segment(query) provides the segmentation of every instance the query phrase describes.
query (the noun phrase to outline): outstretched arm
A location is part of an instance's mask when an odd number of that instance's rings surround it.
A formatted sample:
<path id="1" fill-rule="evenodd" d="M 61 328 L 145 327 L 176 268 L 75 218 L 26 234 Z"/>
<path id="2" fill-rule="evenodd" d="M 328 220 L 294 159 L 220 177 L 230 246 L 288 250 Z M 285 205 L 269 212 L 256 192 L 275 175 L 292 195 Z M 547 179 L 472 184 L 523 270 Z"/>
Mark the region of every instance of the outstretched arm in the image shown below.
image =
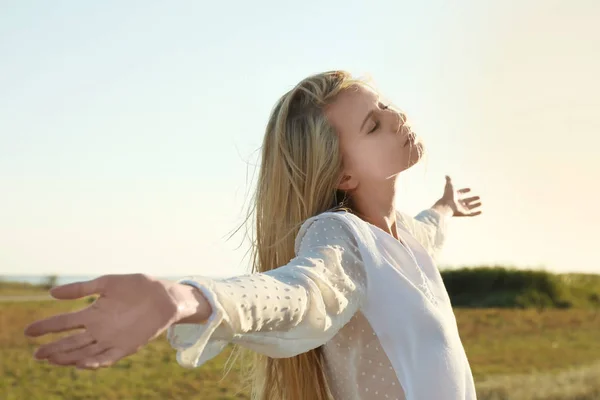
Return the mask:
<path id="1" fill-rule="evenodd" d="M 91 281 L 80 282 L 53 288 L 50 294 L 59 299 L 74 299 L 96 294 L 100 297 L 92 304 L 83 310 L 57 315 L 35 322 L 26 328 L 25 334 L 34 337 L 50 333 L 80 329 L 84 330 L 42 346 L 36 351 L 35 358 L 47 360 L 56 365 L 74 365 L 80 368 L 94 369 L 111 365 L 120 359 L 134 353 L 166 330 L 171 343 L 178 351 L 178 362 L 185 367 L 199 366 L 216 355 L 231 341 L 272 357 L 290 357 L 317 347 L 329 340 L 357 311 L 365 293 L 366 276 L 355 239 L 349 229 L 336 217 L 324 216 L 309 222 L 297 241 L 297 256 L 286 265 L 263 273 L 224 279 L 190 278 L 180 283 L 156 279 L 142 274 L 128 275 L 106 275 Z"/>
<path id="2" fill-rule="evenodd" d="M 465 197 L 464 195 L 470 192 L 471 188 L 463 188 L 455 191 L 453 184 L 450 177 L 446 175 L 446 181 L 443 194 L 441 198 L 435 202 L 433 206 L 422 211 L 413 218 L 407 215 L 400 213 L 403 224 L 411 233 L 427 250 L 433 259 L 436 259 L 445 241 L 447 224 L 445 223 L 449 217 L 473 217 L 481 214 L 481 210 L 478 210 L 481 205 L 480 196 Z"/>

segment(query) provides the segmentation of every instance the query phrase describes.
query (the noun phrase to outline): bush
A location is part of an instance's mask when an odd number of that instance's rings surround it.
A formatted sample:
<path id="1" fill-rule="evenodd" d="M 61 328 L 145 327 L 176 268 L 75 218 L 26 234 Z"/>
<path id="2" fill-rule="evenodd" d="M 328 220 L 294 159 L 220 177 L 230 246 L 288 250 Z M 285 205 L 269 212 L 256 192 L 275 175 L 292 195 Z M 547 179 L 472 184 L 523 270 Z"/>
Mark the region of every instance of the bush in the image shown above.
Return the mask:
<path id="1" fill-rule="evenodd" d="M 46 277 L 45 281 L 42 286 L 43 286 L 43 288 L 48 290 L 56 286 L 57 286 L 58 280 L 58 276 L 56 275 L 51 275 L 47 277 Z"/>
<path id="2" fill-rule="evenodd" d="M 479 267 L 441 270 L 441 274 L 453 306 L 462 307 L 485 308 L 569 308 L 575 306 L 593 307 L 596 301 L 600 301 L 599 295 L 593 296 L 600 286 L 600 276 L 586 276 L 582 278 L 573 274 L 567 274 L 561 275 L 542 270 L 523 270 L 495 266 L 493 267 Z"/>

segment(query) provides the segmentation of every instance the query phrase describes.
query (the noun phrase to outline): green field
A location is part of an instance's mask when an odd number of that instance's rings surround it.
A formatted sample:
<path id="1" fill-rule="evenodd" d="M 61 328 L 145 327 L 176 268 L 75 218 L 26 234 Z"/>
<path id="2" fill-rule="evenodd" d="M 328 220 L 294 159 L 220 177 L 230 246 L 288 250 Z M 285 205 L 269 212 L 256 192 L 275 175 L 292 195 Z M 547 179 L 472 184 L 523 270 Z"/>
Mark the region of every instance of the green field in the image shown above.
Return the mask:
<path id="1" fill-rule="evenodd" d="M 459 327 L 476 380 L 480 399 L 600 399 L 600 394 L 600 313 L 593 310 L 578 309 L 546 311 L 498 309 L 457 309 L 456 314 Z M 30 321 L 79 306 L 84 303 L 42 302 L 0 303 L 0 377 L 0 398 L 4 400 L 103 399 L 249 399 L 248 392 L 239 386 L 239 370 L 237 366 L 222 380 L 223 369 L 229 350 L 199 369 L 187 370 L 176 365 L 175 354 L 163 337 L 155 341 L 135 355 L 120 362 L 111 368 L 97 371 L 79 371 L 72 368 L 55 367 L 33 360 L 32 354 L 36 346 L 51 339 L 27 339 L 22 334 L 22 330 Z M 508 397 L 501 395 L 507 390 L 512 394 Z M 540 393 L 546 393 L 544 397 L 532 397 Z M 576 365 L 577 370 L 568 370 Z"/>
<path id="2" fill-rule="evenodd" d="M 546 273 L 478 268 L 443 273 L 453 302 L 467 303 L 471 308 L 454 308 L 460 333 L 472 367 L 480 400 L 600 400 L 600 312 L 597 301 L 600 290 L 600 275 L 553 275 Z M 0 400 L 108 399 L 249 399 L 248 389 L 241 386 L 240 364 L 236 364 L 225 377 L 224 367 L 231 348 L 201 368 L 188 370 L 177 365 L 174 352 L 162 336 L 141 351 L 110 368 L 97 371 L 80 371 L 73 368 L 55 367 L 34 360 L 32 356 L 36 346 L 53 338 L 29 339 L 22 334 L 24 327 L 34 320 L 83 306 L 87 303 L 83 300 L 76 302 L 40 301 L 14 302 L 0 302 Z M 0 301 L 3 296 L 46 294 L 47 290 L 31 285 L 0 282 Z M 496 304 L 495 308 L 483 308 L 487 304 Z"/>

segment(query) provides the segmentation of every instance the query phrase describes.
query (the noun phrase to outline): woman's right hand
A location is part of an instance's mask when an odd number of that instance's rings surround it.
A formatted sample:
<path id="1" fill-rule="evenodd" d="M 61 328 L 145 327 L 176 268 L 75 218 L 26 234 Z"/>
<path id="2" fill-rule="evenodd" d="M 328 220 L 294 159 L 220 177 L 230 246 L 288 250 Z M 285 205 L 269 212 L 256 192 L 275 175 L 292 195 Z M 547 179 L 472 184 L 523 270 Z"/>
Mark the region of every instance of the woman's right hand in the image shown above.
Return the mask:
<path id="1" fill-rule="evenodd" d="M 98 294 L 97 300 L 87 308 L 78 311 L 56 315 L 46 319 L 37 321 L 28 326 L 24 331 L 27 336 L 36 337 L 51 333 L 83 328 L 84 330 L 41 346 L 35 353 L 35 359 L 46 359 L 54 365 L 74 365 L 80 368 L 93 369 L 109 366 L 121 359 L 132 354 L 165 331 L 171 325 L 178 322 L 199 322 L 207 318 L 211 312 L 209 303 L 196 288 L 165 280 L 160 280 L 141 274 L 129 275 L 105 275 L 90 281 L 80 282 L 54 287 L 50 294 L 57 299 L 73 299 Z"/>

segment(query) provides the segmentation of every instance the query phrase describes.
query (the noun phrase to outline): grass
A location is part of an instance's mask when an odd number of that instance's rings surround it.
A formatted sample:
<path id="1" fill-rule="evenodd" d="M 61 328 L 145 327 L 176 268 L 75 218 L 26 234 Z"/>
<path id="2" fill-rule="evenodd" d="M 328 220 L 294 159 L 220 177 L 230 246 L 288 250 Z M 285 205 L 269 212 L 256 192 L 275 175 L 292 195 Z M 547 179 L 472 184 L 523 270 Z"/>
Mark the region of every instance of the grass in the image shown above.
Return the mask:
<path id="1" fill-rule="evenodd" d="M 534 309 L 455 309 L 460 333 L 467 352 L 476 381 L 479 399 L 490 400 L 506 399 L 573 400 L 600 399 L 600 347 L 597 342 L 600 332 L 600 314 L 593 310 L 581 309 L 558 310 L 551 309 L 540 312 Z M 229 354 L 230 348 L 201 368 L 189 370 L 177 365 L 174 352 L 163 337 L 155 341 L 133 356 L 121 361 L 111 368 L 93 372 L 53 367 L 33 360 L 32 354 L 36 346 L 51 339 L 27 339 L 22 334 L 23 329 L 30 321 L 83 306 L 85 302 L 25 302 L 21 303 L 0 303 L 0 377 L 0 398 L 5 400 L 104 399 L 249 399 L 248 391 L 240 387 L 239 364 L 223 379 L 223 368 Z M 573 371 L 572 366 L 582 366 Z"/>
<path id="2" fill-rule="evenodd" d="M 600 400 L 600 362 L 589 366 L 573 367 L 558 373 L 542 373 L 498 376 L 478 384 L 478 400 L 501 400 L 516 399 L 539 400 Z"/>
<path id="3" fill-rule="evenodd" d="M 48 292 L 48 287 L 41 285 L 35 285 L 30 283 L 22 282 L 18 282 L 4 281 L 0 279 L 0 296 L 17 296 L 24 295 L 22 296 L 33 295 L 46 295 Z"/>
<path id="4" fill-rule="evenodd" d="M 534 309 L 521 310 L 517 309 L 455 309 L 459 332 L 466 349 L 476 381 L 480 381 L 499 374 L 516 374 L 546 372 L 555 372 L 576 365 L 588 365 L 600 360 L 600 347 L 598 343 L 600 336 L 600 312 L 582 309 L 549 309 L 540 312 Z"/>
<path id="5" fill-rule="evenodd" d="M 22 303 L 0 303 L 0 354 L 0 377 L 0 399 L 8 400 L 98 399 L 248 399 L 245 394 L 236 395 L 237 387 L 231 382 L 236 382 L 237 370 L 233 370 L 224 382 L 220 382 L 224 365 L 229 349 L 203 368 L 190 370 L 179 367 L 175 359 L 175 354 L 163 337 L 155 341 L 133 356 L 123 360 L 111 368 L 97 371 L 79 371 L 73 368 L 59 368 L 33 360 L 32 355 L 36 346 L 53 338 L 30 339 L 23 336 L 22 331 L 29 322 L 60 312 L 71 310 L 83 306 L 84 302 L 24 302 Z"/>

